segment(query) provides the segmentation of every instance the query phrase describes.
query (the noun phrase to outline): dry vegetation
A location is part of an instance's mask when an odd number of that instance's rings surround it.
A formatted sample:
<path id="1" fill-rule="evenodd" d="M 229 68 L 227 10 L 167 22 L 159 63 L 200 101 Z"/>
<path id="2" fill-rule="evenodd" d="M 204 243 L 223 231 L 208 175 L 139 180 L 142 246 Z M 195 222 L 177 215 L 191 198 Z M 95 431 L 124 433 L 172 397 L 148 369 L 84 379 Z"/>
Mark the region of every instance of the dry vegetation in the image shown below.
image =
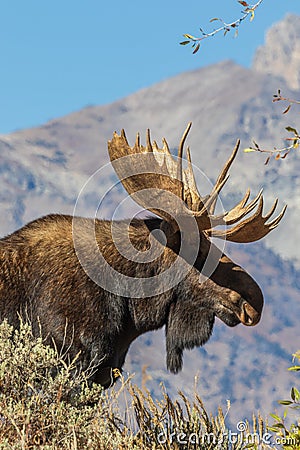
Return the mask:
<path id="1" fill-rule="evenodd" d="M 14 330 L 5 320 L 0 326 L 0 449 L 101 449 L 105 450 L 142 449 L 230 449 L 235 450 L 249 447 L 246 435 L 250 432 L 249 423 L 246 430 L 233 439 L 225 424 L 225 416 L 220 408 L 217 417 L 210 417 L 196 392 L 192 402 L 179 392 L 177 400 L 172 401 L 162 386 L 161 400 L 154 399 L 146 389 L 141 390 L 128 379 L 121 379 L 114 388 L 104 391 L 98 386 L 89 384 L 89 377 L 95 368 L 91 367 L 85 372 L 79 369 L 75 360 L 67 362 L 66 354 L 43 344 L 42 338 L 33 338 L 30 326 L 21 322 L 20 330 Z M 261 437 L 267 432 L 261 418 L 254 418 L 251 430 Z M 259 446 L 251 445 L 252 448 L 270 449 L 275 448 L 264 444 Z"/>

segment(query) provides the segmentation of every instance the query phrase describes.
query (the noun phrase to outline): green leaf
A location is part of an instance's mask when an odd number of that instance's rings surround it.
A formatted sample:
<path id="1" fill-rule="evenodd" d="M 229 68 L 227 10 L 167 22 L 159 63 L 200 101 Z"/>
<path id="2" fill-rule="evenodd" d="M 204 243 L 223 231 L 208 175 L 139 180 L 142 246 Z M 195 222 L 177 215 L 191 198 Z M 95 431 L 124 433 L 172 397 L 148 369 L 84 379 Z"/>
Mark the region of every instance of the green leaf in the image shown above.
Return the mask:
<path id="1" fill-rule="evenodd" d="M 297 402 L 300 398 L 300 394 L 298 390 L 296 389 L 298 388 L 292 387 L 291 392 L 291 397 L 293 401 Z"/>
<path id="2" fill-rule="evenodd" d="M 293 402 L 289 400 L 279 400 L 278 403 L 282 405 L 289 405 L 293 404 Z"/>
<path id="3" fill-rule="evenodd" d="M 200 47 L 200 43 L 198 43 L 193 51 L 193 54 L 197 53 Z"/>
<path id="4" fill-rule="evenodd" d="M 298 131 L 294 128 L 290 126 L 287 126 L 286 129 L 288 132 L 293 132 L 297 137 L 298 135 Z"/>
<path id="5" fill-rule="evenodd" d="M 268 427 L 268 430 L 274 432 L 276 432 L 277 434 L 278 430 L 278 427 L 274 426 L 270 426 L 272 427 Z"/>
<path id="6" fill-rule="evenodd" d="M 270 416 L 278 422 L 282 421 L 281 420 L 281 418 L 280 417 L 276 415 L 271 413 Z"/>
<path id="7" fill-rule="evenodd" d="M 290 395 L 293 401 L 295 401 L 295 390 L 294 389 L 296 388 L 292 387 Z"/>
<path id="8" fill-rule="evenodd" d="M 288 113 L 289 109 L 290 111 L 291 105 L 290 103 L 287 108 L 284 110 L 282 114 L 284 114 Z"/>
<path id="9" fill-rule="evenodd" d="M 189 34 L 184 34 L 183 36 L 187 38 L 188 39 L 193 40 L 197 39 L 195 37 Z"/>
<path id="10" fill-rule="evenodd" d="M 250 147 L 249 148 L 245 148 L 243 151 L 246 153 L 255 152 L 256 150 Z"/>
<path id="11" fill-rule="evenodd" d="M 251 12 L 250 22 L 252 22 L 255 16 L 254 10 L 253 9 L 248 11 Z"/>
<path id="12" fill-rule="evenodd" d="M 288 371 L 300 371 L 300 366 L 293 366 L 289 368 L 288 367 Z"/>
<path id="13" fill-rule="evenodd" d="M 280 422 L 280 423 L 273 424 L 272 427 L 273 428 L 277 429 L 275 430 L 281 429 L 285 429 L 285 428 L 284 424 Z"/>

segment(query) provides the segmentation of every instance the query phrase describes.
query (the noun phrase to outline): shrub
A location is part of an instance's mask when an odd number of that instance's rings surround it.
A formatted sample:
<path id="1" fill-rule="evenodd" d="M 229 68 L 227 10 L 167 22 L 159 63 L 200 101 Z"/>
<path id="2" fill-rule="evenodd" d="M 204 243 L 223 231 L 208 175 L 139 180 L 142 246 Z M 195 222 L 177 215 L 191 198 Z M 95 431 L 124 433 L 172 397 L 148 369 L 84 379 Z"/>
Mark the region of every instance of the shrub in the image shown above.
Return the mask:
<path id="1" fill-rule="evenodd" d="M 296 387 L 292 387 L 290 393 L 290 400 L 279 400 L 278 403 L 287 407 L 285 408 L 282 418 L 275 414 L 271 414 L 271 417 L 276 421 L 268 430 L 275 432 L 279 439 L 282 443 L 282 447 L 287 450 L 300 450 L 300 419 L 299 414 L 297 419 L 294 414 L 291 425 L 289 426 L 286 424 L 288 415 L 290 417 L 292 412 L 300 410 L 300 393 Z M 293 355 L 293 362 L 298 360 L 298 364 L 295 364 L 287 370 L 300 372 L 300 350 Z"/>
<path id="2" fill-rule="evenodd" d="M 34 337 L 30 325 L 21 321 L 19 329 L 15 329 L 5 321 L 0 326 L 0 450 L 37 449 L 44 450 L 57 449 L 138 450 L 145 449 L 187 450 L 191 449 L 204 450 L 239 450 L 245 448 L 258 448 L 255 443 L 251 446 L 245 437 L 251 433 L 249 422 L 246 428 L 233 439 L 225 424 L 225 418 L 230 406 L 228 402 L 226 415 L 220 408 L 216 417 L 209 416 L 197 392 L 192 402 L 180 391 L 177 400 L 172 400 L 164 388 L 160 399 L 154 399 L 147 389 L 140 389 L 131 382 L 131 378 L 125 379 L 120 375 L 121 382 L 105 391 L 99 386 L 90 382 L 90 377 L 96 367 L 90 367 L 84 371 L 78 368 L 79 355 L 72 361 L 67 362 L 67 349 L 63 354 L 54 347 L 46 346 L 41 337 Z M 252 428 L 254 435 L 261 437 L 265 432 L 265 424 L 261 417 L 254 418 Z M 275 448 L 266 445 L 259 448 L 268 449 Z M 275 432 L 283 432 L 281 428 L 275 427 Z M 298 395 L 294 389 L 294 396 Z"/>
<path id="3" fill-rule="evenodd" d="M 115 406 L 117 398 L 116 391 L 108 397 L 99 385 L 89 385 L 88 381 L 92 368 L 87 371 L 76 370 L 76 359 L 67 364 L 63 356 L 56 349 L 43 344 L 42 338 L 33 338 L 30 325 L 21 322 L 19 330 L 14 329 L 5 320 L 0 327 L 0 449 L 72 449 L 82 448 L 87 449 L 110 449 L 123 448 L 123 429 L 118 424 L 123 422 L 118 419 L 117 410 Z M 134 448 L 131 436 L 127 436 L 127 442 Z"/>

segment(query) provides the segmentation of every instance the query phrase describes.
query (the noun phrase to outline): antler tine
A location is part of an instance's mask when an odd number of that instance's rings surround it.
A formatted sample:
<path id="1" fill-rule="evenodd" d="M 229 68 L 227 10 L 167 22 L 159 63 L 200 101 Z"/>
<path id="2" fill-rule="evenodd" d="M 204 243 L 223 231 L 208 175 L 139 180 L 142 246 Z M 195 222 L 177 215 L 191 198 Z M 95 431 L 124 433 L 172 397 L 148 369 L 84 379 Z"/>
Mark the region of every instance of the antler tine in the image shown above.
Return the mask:
<path id="1" fill-rule="evenodd" d="M 192 125 L 192 122 L 189 122 L 184 132 L 179 145 L 178 150 L 178 164 L 177 177 L 181 182 L 183 178 L 182 169 L 182 161 L 184 144 Z"/>
<path id="2" fill-rule="evenodd" d="M 227 173 L 235 158 L 239 149 L 240 143 L 240 139 L 237 139 L 236 143 L 231 155 L 225 164 L 217 180 L 216 184 L 218 184 L 226 177 Z"/>
<path id="3" fill-rule="evenodd" d="M 264 216 L 265 221 L 266 221 L 271 217 L 275 210 L 277 206 L 278 202 L 278 198 L 276 198 L 270 210 L 267 214 L 268 215 Z"/>
<path id="4" fill-rule="evenodd" d="M 233 162 L 237 154 L 240 144 L 240 140 L 239 138 L 236 142 L 235 146 L 231 155 L 227 161 L 226 162 L 219 176 L 213 189 L 213 190 L 223 181 L 227 174 L 229 169 Z M 217 200 L 215 197 L 215 201 L 211 204 L 209 212 L 211 215 L 214 214 L 215 209 Z M 224 186 L 225 182 L 223 185 Z"/>
<path id="5" fill-rule="evenodd" d="M 186 150 L 186 152 L 188 164 L 191 168 L 192 165 L 190 150 L 190 147 L 188 146 Z"/>
<path id="6" fill-rule="evenodd" d="M 188 146 L 186 150 L 187 160 L 188 166 L 186 170 L 184 171 L 187 178 L 187 182 L 189 186 L 200 199 L 200 194 L 199 194 L 195 178 L 193 170 L 191 158 L 190 149 Z"/>
<path id="7" fill-rule="evenodd" d="M 244 196 L 240 202 L 233 208 L 234 210 L 236 207 L 240 207 L 243 208 L 246 204 L 250 196 L 250 189 L 248 188 Z M 262 188 L 261 190 L 257 196 L 256 198 L 257 200 L 259 196 L 262 192 Z M 231 209 L 228 214 L 230 214 L 232 210 L 232 209 Z M 251 203 L 255 201 L 255 199 L 251 202 Z"/>
<path id="8" fill-rule="evenodd" d="M 163 150 L 170 155 L 171 155 L 171 154 L 167 140 L 163 137 L 162 139 L 163 145 Z"/>
<path id="9" fill-rule="evenodd" d="M 154 150 L 159 151 L 159 148 L 157 142 L 154 140 L 152 144 L 152 145 L 154 149 Z"/>
<path id="10" fill-rule="evenodd" d="M 204 204 L 204 208 L 208 211 L 209 211 L 209 215 L 212 215 L 210 212 L 212 205 L 216 203 L 217 199 L 217 197 L 223 187 L 227 181 L 229 177 L 229 175 L 227 175 L 221 182 L 215 185 L 211 193 L 207 198 L 207 199 Z"/>
<path id="11" fill-rule="evenodd" d="M 149 152 L 153 152 L 152 143 L 151 145 L 151 140 L 150 129 L 147 129 L 146 136 L 146 150 Z"/>
<path id="12" fill-rule="evenodd" d="M 228 212 L 224 215 L 224 221 L 226 225 L 231 225 L 237 222 L 252 211 L 257 205 L 262 195 L 263 189 L 261 189 L 255 198 L 247 205 L 246 204 L 249 198 L 250 194 L 250 189 L 248 189 L 245 195 L 241 201 L 234 207 Z"/>
<path id="13" fill-rule="evenodd" d="M 123 128 L 121 131 L 121 139 L 122 137 L 125 141 L 126 145 L 128 145 L 127 137 L 126 136 L 125 131 Z M 117 135 L 116 131 L 115 134 L 116 135 Z"/>
<path id="14" fill-rule="evenodd" d="M 287 205 L 285 205 L 279 215 L 272 220 L 268 225 L 270 231 L 277 227 L 279 223 L 283 217 L 286 211 L 287 207 Z"/>
<path id="15" fill-rule="evenodd" d="M 199 209 L 203 210 L 203 201 L 199 193 L 196 182 L 193 169 L 189 146 L 186 150 L 187 162 L 187 168 L 183 172 L 184 176 L 185 200 L 189 208 L 193 211 L 198 211 Z"/>
<path id="16" fill-rule="evenodd" d="M 140 135 L 138 132 L 136 135 L 135 146 L 135 148 L 140 148 Z"/>
<path id="17" fill-rule="evenodd" d="M 181 158 L 182 160 L 184 144 L 190 130 L 192 125 L 192 122 L 189 122 L 184 132 L 179 145 L 178 150 L 178 158 Z"/>
<path id="18" fill-rule="evenodd" d="M 263 199 L 262 194 L 259 198 L 259 203 L 256 211 L 253 215 L 239 223 L 231 229 L 227 230 L 210 230 L 209 235 L 220 238 L 225 239 L 229 241 L 236 242 L 242 242 L 244 243 L 257 241 L 265 236 L 273 229 L 277 226 L 283 217 L 285 213 L 287 206 L 284 207 L 280 214 L 276 217 L 270 222 L 266 223 L 271 216 L 273 214 L 278 202 L 277 198 L 269 211 L 265 216 L 262 215 L 263 209 Z"/>

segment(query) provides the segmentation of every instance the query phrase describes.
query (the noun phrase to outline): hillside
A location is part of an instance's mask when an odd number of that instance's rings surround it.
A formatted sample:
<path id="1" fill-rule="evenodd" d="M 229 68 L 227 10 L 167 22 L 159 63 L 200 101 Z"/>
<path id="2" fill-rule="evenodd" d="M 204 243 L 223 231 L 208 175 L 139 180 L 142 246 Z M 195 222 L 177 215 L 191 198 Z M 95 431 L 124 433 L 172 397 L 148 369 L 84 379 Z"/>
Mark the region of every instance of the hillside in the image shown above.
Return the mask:
<path id="1" fill-rule="evenodd" d="M 242 148 L 250 146 L 253 138 L 262 146 L 269 148 L 282 145 L 286 125 L 299 126 L 299 110 L 292 108 L 288 115 L 282 116 L 283 105 L 272 103 L 272 96 L 280 88 L 284 95 L 299 99 L 299 70 L 297 78 L 286 75 L 286 60 L 275 55 L 287 55 L 291 73 L 295 74 L 299 65 L 299 41 L 300 17 L 288 16 L 268 32 L 266 45 L 259 49 L 250 70 L 228 61 L 175 76 L 111 104 L 90 106 L 61 118 L 50 121 L 41 127 L 17 131 L 0 137 L 0 179 L 1 183 L 0 204 L 0 234 L 4 235 L 38 216 L 52 212 L 72 213 L 80 190 L 97 169 L 108 163 L 107 142 L 114 130 L 125 128 L 129 141 L 133 143 L 137 130 L 144 136 L 145 128 L 151 128 L 153 137 L 158 141 L 165 135 L 172 148 L 177 146 L 187 122 L 194 121 L 189 140 L 193 161 L 209 178 L 214 179 L 238 137 L 242 138 Z M 159 383 L 162 379 L 173 394 L 179 387 L 192 391 L 195 374 L 199 373 L 199 392 L 212 408 L 229 398 L 233 404 L 233 417 L 247 416 L 255 407 L 269 411 L 273 400 L 285 396 L 293 378 L 286 371 L 291 353 L 300 347 L 298 318 L 300 317 L 299 278 L 300 258 L 297 243 L 300 236 L 300 229 L 296 225 L 300 210 L 299 152 L 292 153 L 284 160 L 272 161 L 265 167 L 265 155 L 246 154 L 241 151 L 233 167 L 222 198 L 226 206 L 232 205 L 249 186 L 254 196 L 264 186 L 267 209 L 276 196 L 280 198 L 280 205 L 288 202 L 288 211 L 280 227 L 261 243 L 229 249 L 235 260 L 245 267 L 261 284 L 266 297 L 266 305 L 262 323 L 253 330 L 241 326 L 231 330 L 220 323 L 215 328 L 213 338 L 205 347 L 186 354 L 184 370 L 179 376 L 168 375 L 165 369 L 163 332 L 151 333 L 139 339 L 129 352 L 126 369 L 140 374 L 142 365 L 148 365 L 149 382 L 148 387 L 157 392 Z M 81 214 L 93 217 L 101 198 L 116 180 L 113 170 L 108 165 L 85 195 L 85 206 Z M 124 194 L 121 189 L 116 189 L 99 212 L 102 217 L 110 217 Z M 122 216 L 130 215 L 134 206 L 119 211 Z M 284 39 L 277 40 L 278 28 Z"/>

